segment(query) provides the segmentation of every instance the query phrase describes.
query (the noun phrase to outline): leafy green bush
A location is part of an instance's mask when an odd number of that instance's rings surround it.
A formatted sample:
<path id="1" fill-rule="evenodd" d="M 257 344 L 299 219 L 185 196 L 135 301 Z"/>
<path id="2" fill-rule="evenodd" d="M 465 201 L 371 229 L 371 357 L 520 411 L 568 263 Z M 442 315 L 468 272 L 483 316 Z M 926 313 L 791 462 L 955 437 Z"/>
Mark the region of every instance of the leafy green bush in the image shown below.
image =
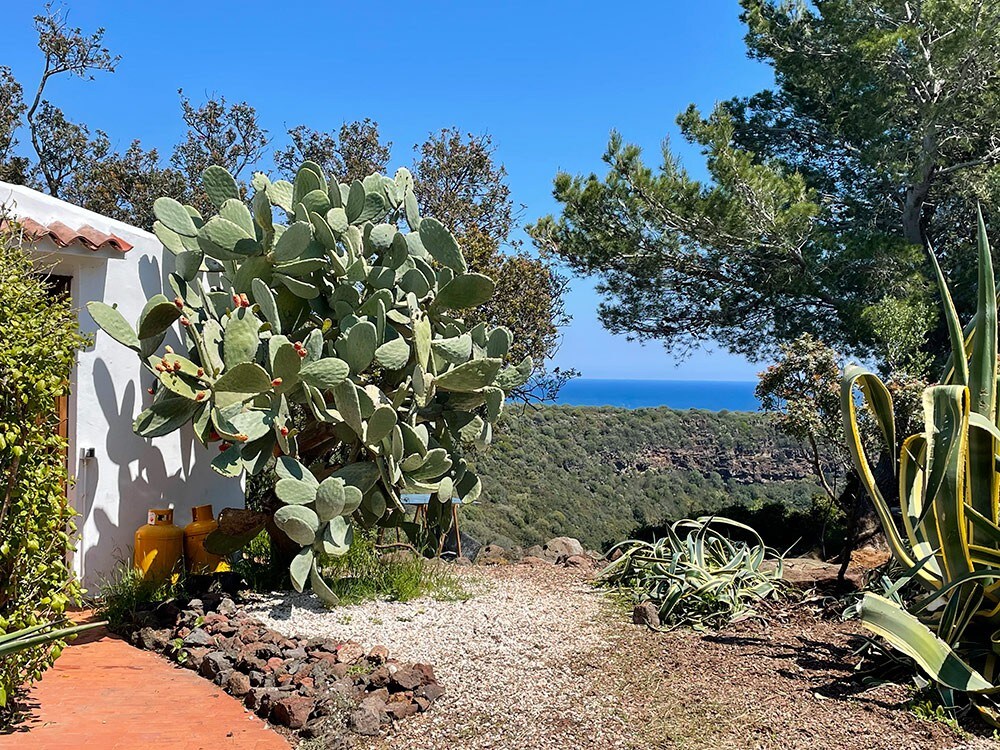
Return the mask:
<path id="1" fill-rule="evenodd" d="M 65 561 L 72 549 L 73 512 L 67 500 L 66 443 L 58 434 L 57 400 L 66 393 L 77 352 L 85 343 L 67 299 L 53 299 L 16 236 L 9 233 L 0 238 L 0 309 L 5 320 L 0 328 L 0 636 L 45 622 L 60 621 L 67 606 L 80 600 L 81 590 Z M 14 690 L 39 677 L 59 653 L 60 640 L 51 645 L 39 645 L 0 659 L 0 707 L 4 706 Z"/>
<path id="2" fill-rule="evenodd" d="M 779 591 L 782 572 L 781 560 L 775 551 L 765 546 L 754 530 L 740 523 L 720 517 L 703 517 L 698 519 L 683 519 L 668 527 L 663 537 L 652 542 L 629 540 L 614 547 L 623 553 L 602 572 L 599 580 L 634 601 L 651 601 L 658 607 L 661 623 L 667 627 L 690 626 L 696 629 L 722 626 L 735 618 L 752 614 L 754 604 L 760 600 L 776 596 Z M 736 529 L 755 540 L 749 543 L 733 541 L 721 531 L 727 527 Z"/>
<path id="3" fill-rule="evenodd" d="M 717 515 L 752 527 L 767 546 L 779 550 L 786 556 L 795 556 L 816 551 L 825 559 L 828 552 L 842 549 L 846 535 L 846 519 L 843 510 L 823 494 L 817 492 L 812 495 L 811 504 L 805 507 L 779 502 L 769 502 L 759 505 L 746 505 L 737 503 L 715 508 L 702 508 L 691 514 L 695 517 Z M 657 524 L 645 525 L 636 528 L 629 534 L 630 538 L 651 541 L 662 537 L 674 519 Z M 737 540 L 752 541 L 751 537 L 734 528 L 725 530 L 726 535 Z"/>

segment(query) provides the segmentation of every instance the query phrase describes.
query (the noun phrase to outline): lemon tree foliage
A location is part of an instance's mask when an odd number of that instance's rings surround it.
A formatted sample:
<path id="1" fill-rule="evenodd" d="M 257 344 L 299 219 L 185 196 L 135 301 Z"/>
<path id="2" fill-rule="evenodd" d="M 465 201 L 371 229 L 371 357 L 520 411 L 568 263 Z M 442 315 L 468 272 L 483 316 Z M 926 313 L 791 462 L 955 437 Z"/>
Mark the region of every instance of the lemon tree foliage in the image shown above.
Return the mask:
<path id="1" fill-rule="evenodd" d="M 80 602 L 80 589 L 65 561 L 72 549 L 73 513 L 66 498 L 66 443 L 58 434 L 57 399 L 66 394 L 77 351 L 86 343 L 78 331 L 76 318 L 66 299 L 53 299 L 16 238 L 9 233 L 0 239 L 0 306 L 5 311 L 4 324 L 0 329 L 0 641 L 20 630 L 60 620 L 68 604 Z M 15 689 L 38 676 L 58 656 L 60 645 L 30 641 L 27 647 L 0 657 L 0 708 Z"/>
<path id="2" fill-rule="evenodd" d="M 453 497 L 470 503 L 481 494 L 481 482 L 464 457 L 471 446 L 488 446 L 508 393 L 526 383 L 532 372 L 531 357 L 509 360 L 513 337 L 508 329 L 466 324 L 462 315 L 491 299 L 494 280 L 471 271 L 454 236 L 432 217 L 420 217 L 411 174 L 402 168 L 391 178 L 375 174 L 349 184 L 329 181 L 317 164 L 306 161 L 291 182 L 255 174 L 247 202 L 235 178 L 220 166 L 204 170 L 203 186 L 217 213 L 209 217 L 166 196 L 156 201 L 154 232 L 176 259 L 168 291 L 150 298 L 135 326 L 109 305 L 93 301 L 87 309 L 106 333 L 136 352 L 154 380 L 152 402 L 134 421 L 137 434 L 155 438 L 190 424 L 198 440 L 215 451 L 212 468 L 224 475 L 275 473 L 273 523 L 300 548 L 290 565 L 291 582 L 300 591 L 307 583 L 328 602 L 336 599 L 320 575 L 319 558 L 347 552 L 355 526 L 392 525 L 402 521 L 402 492 L 432 493 L 431 517 L 447 515 Z M 212 543 L 235 548 L 257 534 L 259 524 Z M 162 345 L 171 327 L 181 332 L 180 349 Z"/>
<path id="3" fill-rule="evenodd" d="M 997 409 L 997 297 L 989 241 L 980 215 L 978 265 L 978 309 L 964 329 L 935 256 L 930 254 L 932 271 L 937 279 L 952 350 L 939 384 L 928 387 L 923 394 L 924 429 L 903 439 L 895 466 L 899 486 L 903 534 L 898 529 L 891 510 L 876 481 L 859 426 L 857 387 L 880 429 L 883 450 L 895 455 L 899 438 L 891 391 L 872 373 L 857 365 L 846 368 L 842 388 L 842 409 L 847 443 L 856 469 L 879 514 L 892 553 L 925 592 L 910 604 L 868 592 L 859 606 L 863 624 L 913 660 L 946 692 L 967 692 L 986 720 L 1000 724 L 1000 711 L 994 697 L 1000 679 L 995 652 L 1000 633 L 997 620 L 1000 609 L 1000 476 L 996 458 L 1000 433 Z"/>

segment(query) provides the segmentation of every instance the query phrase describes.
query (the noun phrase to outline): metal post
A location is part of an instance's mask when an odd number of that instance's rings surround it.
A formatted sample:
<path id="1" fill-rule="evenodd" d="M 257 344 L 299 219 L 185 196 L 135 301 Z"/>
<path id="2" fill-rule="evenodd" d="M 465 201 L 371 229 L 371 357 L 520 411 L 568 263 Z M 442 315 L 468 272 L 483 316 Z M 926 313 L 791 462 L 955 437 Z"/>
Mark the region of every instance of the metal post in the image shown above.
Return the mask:
<path id="1" fill-rule="evenodd" d="M 455 530 L 456 538 L 457 553 L 458 557 L 463 557 L 461 538 L 458 517 L 458 506 L 453 501 L 452 505 L 452 514 L 453 526 Z"/>

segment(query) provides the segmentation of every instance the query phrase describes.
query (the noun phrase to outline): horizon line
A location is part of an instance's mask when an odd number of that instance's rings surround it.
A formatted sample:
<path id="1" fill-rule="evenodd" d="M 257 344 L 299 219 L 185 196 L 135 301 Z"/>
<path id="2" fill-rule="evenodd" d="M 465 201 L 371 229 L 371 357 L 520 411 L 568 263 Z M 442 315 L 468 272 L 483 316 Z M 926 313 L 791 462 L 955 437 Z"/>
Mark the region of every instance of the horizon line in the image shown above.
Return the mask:
<path id="1" fill-rule="evenodd" d="M 582 380 L 597 381 L 622 382 L 641 382 L 662 383 L 666 382 L 677 383 L 725 383 L 740 384 L 757 383 L 757 380 L 738 380 L 694 378 L 688 379 L 662 378 L 633 378 L 585 376 L 581 376 L 567 380 L 566 384 Z"/>

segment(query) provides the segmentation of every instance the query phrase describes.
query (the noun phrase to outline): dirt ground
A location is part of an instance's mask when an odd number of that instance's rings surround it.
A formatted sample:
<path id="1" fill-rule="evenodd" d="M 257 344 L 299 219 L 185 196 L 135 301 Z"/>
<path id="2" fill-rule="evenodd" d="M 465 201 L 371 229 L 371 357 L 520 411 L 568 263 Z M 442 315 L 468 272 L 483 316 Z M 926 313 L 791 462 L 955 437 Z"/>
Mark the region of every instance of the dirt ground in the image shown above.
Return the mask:
<path id="1" fill-rule="evenodd" d="M 913 690 L 901 685 L 866 686 L 855 677 L 858 624 L 817 619 L 810 614 L 792 609 L 789 615 L 766 626 L 751 622 L 732 626 L 721 633 L 700 635 L 689 631 L 656 633 L 636 628 L 609 628 L 610 652 L 615 654 L 616 687 L 630 711 L 640 746 L 689 750 L 736 748 L 772 749 L 891 750 L 915 748 L 992 748 L 1000 745 L 938 722 L 920 719 L 907 707 Z"/>

